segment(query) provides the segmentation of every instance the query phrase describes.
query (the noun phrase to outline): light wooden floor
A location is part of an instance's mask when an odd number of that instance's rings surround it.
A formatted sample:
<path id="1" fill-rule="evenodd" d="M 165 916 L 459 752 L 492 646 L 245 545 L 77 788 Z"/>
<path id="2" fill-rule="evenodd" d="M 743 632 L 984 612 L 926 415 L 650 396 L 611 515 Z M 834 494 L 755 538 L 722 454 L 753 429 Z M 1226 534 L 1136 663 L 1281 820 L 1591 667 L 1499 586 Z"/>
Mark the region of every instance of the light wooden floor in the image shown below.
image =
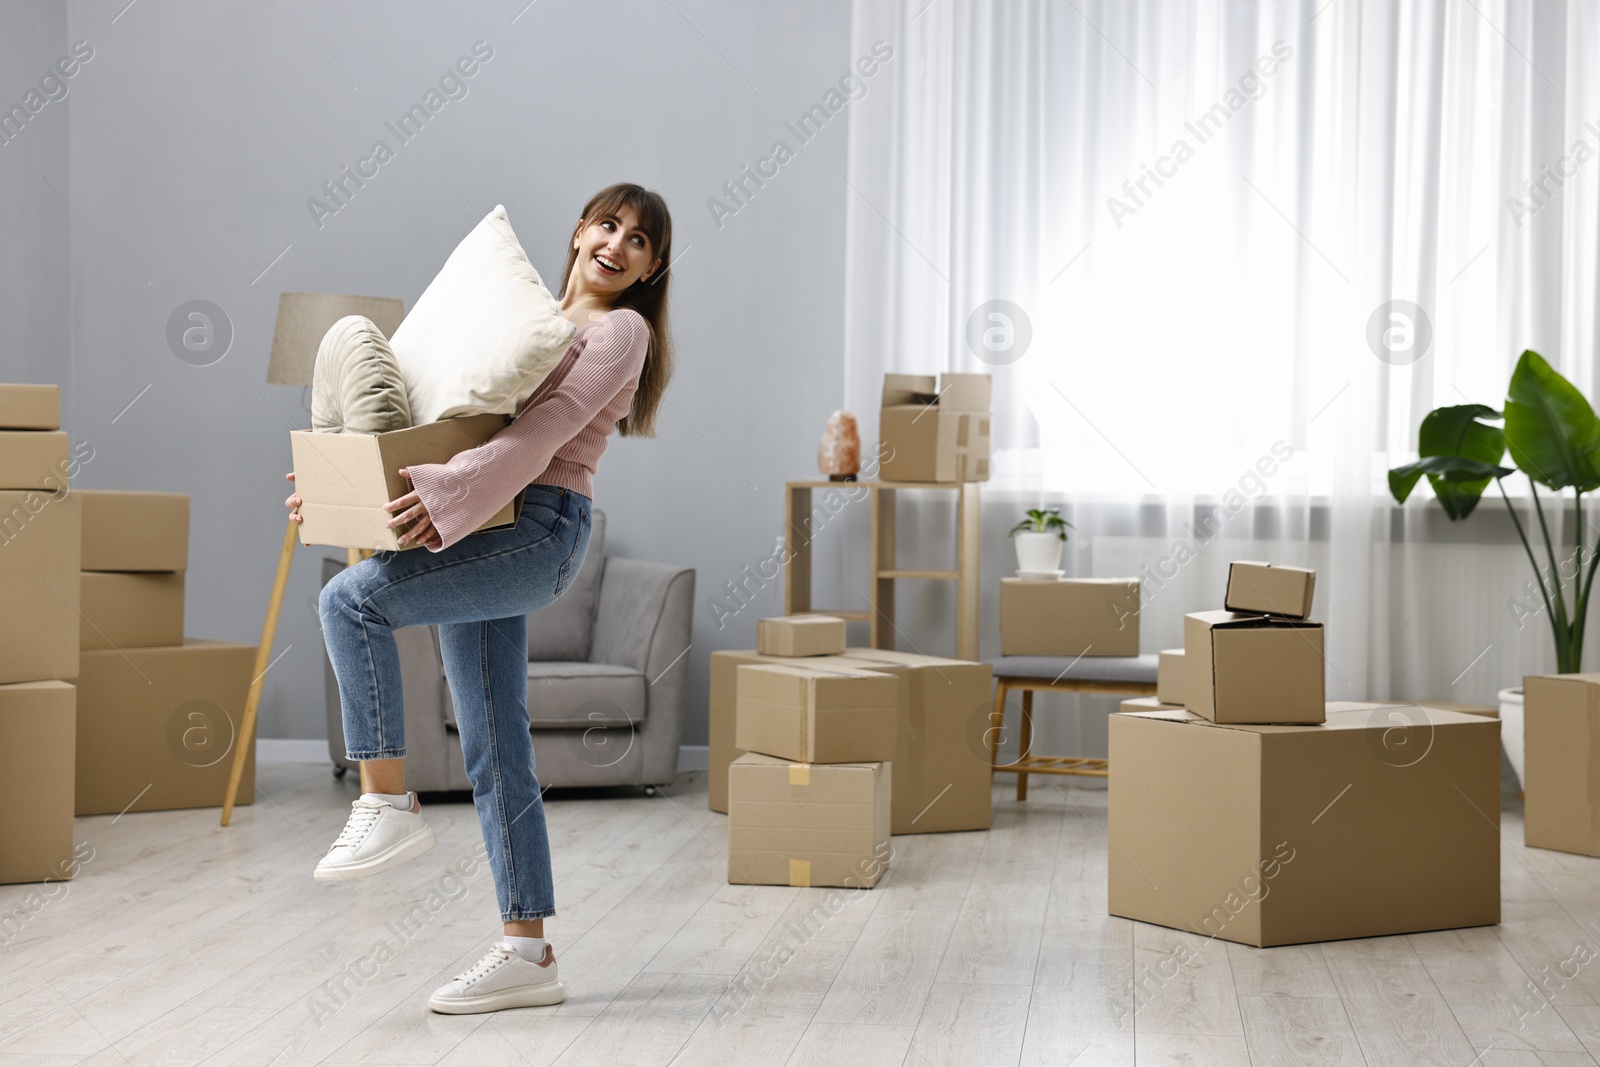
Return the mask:
<path id="1" fill-rule="evenodd" d="M 94 856 L 0 948 L 0 1064 L 661 1064 L 1036 1065 L 1149 1064 L 1593 1064 L 1600 1053 L 1600 956 L 1569 981 L 1553 978 L 1578 944 L 1600 953 L 1600 860 L 1522 848 L 1520 813 L 1513 800 L 1503 818 L 1504 923 L 1497 927 L 1258 951 L 1105 916 L 1105 792 L 1041 784 L 1023 806 L 1007 799 L 1011 778 L 1002 775 L 993 832 L 898 838 L 886 880 L 829 912 L 829 891 L 725 884 L 725 817 L 706 811 L 703 775 L 683 775 L 672 796 L 548 801 L 560 916 L 548 925 L 571 994 L 562 1007 L 449 1018 L 426 1011 L 425 995 L 476 959 L 499 932 L 488 870 L 458 885 L 445 866 L 473 854 L 479 830 L 469 802 L 428 806 L 440 845 L 426 857 L 387 875 L 347 885 L 313 883 L 309 870 L 342 825 L 355 789 L 319 767 L 264 765 L 258 799 L 224 831 L 214 810 L 80 818 L 76 834 Z M 1198 954 L 1172 979 L 1148 978 L 1182 939 Z M 37 887 L 0 887 L 0 917 L 21 906 Z M 409 910 L 421 919 L 408 931 L 391 925 Z M 1550 1002 L 1531 992 L 1531 980 L 1546 982 Z M 1148 989 L 1133 1012 L 1136 973 Z"/>

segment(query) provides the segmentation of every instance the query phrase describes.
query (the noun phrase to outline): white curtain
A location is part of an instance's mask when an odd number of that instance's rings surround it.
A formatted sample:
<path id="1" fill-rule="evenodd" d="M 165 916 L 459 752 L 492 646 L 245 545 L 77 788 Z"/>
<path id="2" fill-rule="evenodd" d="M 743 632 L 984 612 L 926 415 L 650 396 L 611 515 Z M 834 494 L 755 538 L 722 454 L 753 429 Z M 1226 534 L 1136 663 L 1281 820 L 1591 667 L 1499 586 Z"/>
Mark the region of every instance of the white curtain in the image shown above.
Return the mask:
<path id="1" fill-rule="evenodd" d="M 1513 609 L 1531 575 L 1497 495 L 1464 524 L 1448 524 L 1430 500 L 1395 509 L 1383 473 L 1414 456 L 1416 424 L 1431 407 L 1471 401 L 1500 406 L 1516 356 L 1533 347 L 1592 395 L 1600 151 L 1596 0 L 1306 0 L 856 0 L 852 58 L 893 48 L 851 109 L 847 205 L 845 398 L 872 440 L 883 372 L 989 371 L 995 376 L 995 475 L 985 488 L 985 654 L 997 654 L 994 589 L 1016 564 L 1003 534 L 1028 506 L 1059 505 L 1076 528 L 1063 563 L 1069 573 L 1145 577 L 1145 650 L 1181 644 L 1181 614 L 1218 606 L 1227 559 L 1260 558 L 1318 568 L 1317 615 L 1326 623 L 1329 699 L 1433 698 L 1492 703 L 1498 689 L 1555 666 L 1547 625 Z"/>

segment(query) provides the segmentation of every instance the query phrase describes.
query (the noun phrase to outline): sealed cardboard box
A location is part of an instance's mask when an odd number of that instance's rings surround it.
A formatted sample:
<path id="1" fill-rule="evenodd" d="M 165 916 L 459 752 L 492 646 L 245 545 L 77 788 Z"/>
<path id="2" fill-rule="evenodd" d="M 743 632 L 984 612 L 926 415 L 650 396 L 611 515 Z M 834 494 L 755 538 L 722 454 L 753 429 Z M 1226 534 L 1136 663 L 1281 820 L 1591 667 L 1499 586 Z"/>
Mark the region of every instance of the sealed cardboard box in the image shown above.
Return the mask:
<path id="1" fill-rule="evenodd" d="M 74 780 L 75 691 L 71 683 L 51 680 L 0 685 L 0 884 L 64 880 L 76 873 L 73 836 Z M 10 931 L 6 924 L 17 917 L 14 910 L 9 918 L 0 916 L 0 940 Z"/>
<path id="2" fill-rule="evenodd" d="M 1137 578 L 1034 580 L 1002 577 L 1000 597 L 1001 621 L 1001 650 L 1003 655 L 1116 656 L 1138 656 L 1140 647 L 1139 615 L 1140 592 Z"/>
<path id="3" fill-rule="evenodd" d="M 186 570 L 189 533 L 190 501 L 188 494 L 140 491 L 74 490 L 83 500 L 82 571 L 169 572 Z"/>
<path id="4" fill-rule="evenodd" d="M 895 751 L 899 692 L 898 680 L 882 672 L 791 662 L 780 664 L 751 664 L 737 668 L 735 744 L 743 750 L 806 763 L 891 761 Z"/>
<path id="5" fill-rule="evenodd" d="M 1185 707 L 1216 723 L 1274 723 L 1305 724 L 1322 722 L 1325 709 L 1325 674 L 1322 624 L 1306 621 L 1214 610 L 1185 615 Z"/>
<path id="6" fill-rule="evenodd" d="M 1277 566 L 1262 562 L 1236 561 L 1230 564 L 1224 605 L 1227 611 L 1268 614 L 1303 620 L 1310 616 L 1314 590 L 1315 571 L 1296 567 Z"/>
<path id="7" fill-rule="evenodd" d="M 299 534 L 302 544 L 381 550 L 421 547 L 415 544 L 399 545 L 398 531 L 384 525 L 393 517 L 383 506 L 410 491 L 397 471 L 412 464 L 446 463 L 457 454 L 484 444 L 510 422 L 505 415 L 486 414 L 447 419 L 380 434 L 344 434 L 294 430 L 291 434 L 296 492 L 301 498 Z M 482 524 L 480 530 L 513 525 L 520 510 L 521 493 Z"/>
<path id="8" fill-rule="evenodd" d="M 932 375 L 886 374 L 880 411 L 880 453 L 879 480 L 886 482 L 944 482 L 988 481 L 992 437 L 990 431 L 991 375 L 944 373 L 936 384 Z"/>
<path id="9" fill-rule="evenodd" d="M 809 613 L 757 620 L 757 650 L 765 654 L 790 657 L 800 657 L 843 653 L 846 645 L 846 624 L 844 619 L 822 614 Z"/>
<path id="10" fill-rule="evenodd" d="M 76 678 L 78 669 L 81 523 L 81 505 L 76 492 L 0 491 L 0 585 L 6 610 L 0 612 L 0 683 Z"/>
<path id="11" fill-rule="evenodd" d="M 1411 705 L 1332 704 L 1320 726 L 1218 725 L 1182 709 L 1111 715 L 1109 726 L 1108 904 L 1110 914 L 1260 947 L 1494 924 L 1500 920 L 1499 721 Z"/>
<path id="12" fill-rule="evenodd" d="M 161 573 L 83 572 L 80 576 L 80 647 L 84 649 L 124 648 L 182 644 L 183 639 L 184 609 L 184 576 L 183 572 Z"/>
<path id="13" fill-rule="evenodd" d="M 60 425 L 59 386 L 46 384 L 0 384 L 0 430 L 58 430 Z"/>
<path id="14" fill-rule="evenodd" d="M 1186 669 L 1183 649 L 1161 650 L 1158 657 L 1157 699 L 1162 703 L 1181 706 L 1185 703 L 1184 690 Z"/>
<path id="15" fill-rule="evenodd" d="M 887 763 L 803 764 L 747 752 L 730 766 L 728 873 L 729 883 L 792 886 L 826 886 L 869 888 L 876 884 L 890 861 L 891 766 Z"/>
<path id="16" fill-rule="evenodd" d="M 728 811 L 728 770 L 731 763 L 745 752 L 735 744 L 737 692 L 737 668 L 743 664 L 792 662 L 792 658 L 762 654 L 754 650 L 715 650 L 709 655 L 708 809 L 724 813 Z"/>
<path id="17" fill-rule="evenodd" d="M 67 484 L 69 441 L 66 432 L 30 430 L 0 430 L 0 490 L 59 490 Z"/>
<path id="18" fill-rule="evenodd" d="M 190 638 L 177 646 L 83 651 L 79 668 L 76 761 L 76 814 L 81 815 L 221 806 L 254 667 L 255 647 Z M 236 803 L 252 803 L 254 783 L 254 740 L 252 736 Z"/>
<path id="19" fill-rule="evenodd" d="M 1600 673 L 1532 676 L 1524 678 L 1524 835 L 1525 845 L 1600 857 L 1600 814 L 1595 801 L 1600 795 Z"/>

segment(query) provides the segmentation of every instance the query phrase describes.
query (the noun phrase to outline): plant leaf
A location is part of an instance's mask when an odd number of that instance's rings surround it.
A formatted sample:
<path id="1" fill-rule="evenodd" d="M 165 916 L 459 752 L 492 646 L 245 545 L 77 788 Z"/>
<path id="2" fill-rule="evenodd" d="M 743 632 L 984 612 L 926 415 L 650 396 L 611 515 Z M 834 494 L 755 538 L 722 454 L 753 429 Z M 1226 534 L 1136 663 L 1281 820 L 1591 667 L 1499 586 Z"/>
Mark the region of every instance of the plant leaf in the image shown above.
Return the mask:
<path id="1" fill-rule="evenodd" d="M 1398 502 L 1404 503 L 1420 477 L 1426 475 L 1447 516 L 1454 521 L 1464 519 L 1474 510 L 1491 480 L 1515 473 L 1515 469 L 1460 456 L 1431 456 L 1389 471 L 1390 490 Z"/>
<path id="2" fill-rule="evenodd" d="M 1504 412 L 1506 442 L 1516 465 L 1532 479 L 1557 491 L 1571 487 L 1586 493 L 1600 487 L 1600 419 L 1584 395 L 1534 351 L 1524 351 L 1512 375 Z"/>

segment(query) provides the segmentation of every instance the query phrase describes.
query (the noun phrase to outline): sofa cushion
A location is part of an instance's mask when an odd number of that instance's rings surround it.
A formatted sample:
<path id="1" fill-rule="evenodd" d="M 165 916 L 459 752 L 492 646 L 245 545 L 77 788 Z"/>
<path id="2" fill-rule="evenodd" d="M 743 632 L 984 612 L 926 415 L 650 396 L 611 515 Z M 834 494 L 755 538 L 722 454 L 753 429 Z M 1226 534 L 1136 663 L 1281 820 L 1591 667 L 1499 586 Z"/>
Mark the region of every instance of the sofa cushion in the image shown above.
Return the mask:
<path id="1" fill-rule="evenodd" d="M 527 705 L 531 726 L 541 729 L 588 727 L 628 727 L 642 722 L 646 707 L 646 679 L 642 673 L 628 668 L 580 662 L 553 661 L 530 663 Z"/>
<path id="2" fill-rule="evenodd" d="M 605 516 L 597 507 L 591 514 L 591 534 L 583 565 L 577 577 L 558 600 L 528 616 L 529 661 L 585 661 L 589 659 L 604 564 Z"/>
<path id="3" fill-rule="evenodd" d="M 375 323 L 363 316 L 353 315 L 339 319 L 324 335 L 315 360 L 313 376 L 312 430 L 319 432 L 374 434 L 405 428 L 413 425 L 404 382 L 389 343 Z"/>

